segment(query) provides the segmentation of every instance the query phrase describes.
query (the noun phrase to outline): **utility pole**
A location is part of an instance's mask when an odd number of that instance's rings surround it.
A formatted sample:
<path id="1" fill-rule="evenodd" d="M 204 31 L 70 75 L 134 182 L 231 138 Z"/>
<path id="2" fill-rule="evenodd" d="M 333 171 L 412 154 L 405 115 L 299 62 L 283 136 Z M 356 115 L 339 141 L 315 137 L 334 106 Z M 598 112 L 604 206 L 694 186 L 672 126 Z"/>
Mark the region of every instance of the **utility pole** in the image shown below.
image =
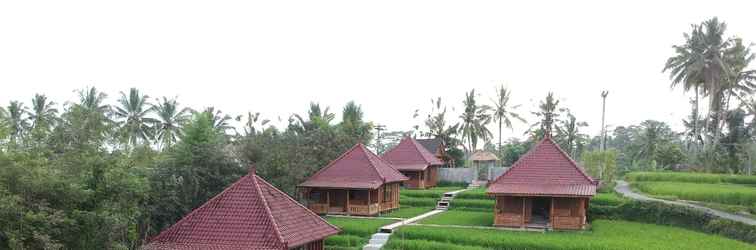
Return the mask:
<path id="1" fill-rule="evenodd" d="M 600 147 L 601 151 L 605 151 L 606 147 L 606 135 L 605 116 L 606 102 L 606 98 L 609 92 L 605 90 L 601 92 L 602 102 L 602 113 L 601 130 L 601 134 Z"/>

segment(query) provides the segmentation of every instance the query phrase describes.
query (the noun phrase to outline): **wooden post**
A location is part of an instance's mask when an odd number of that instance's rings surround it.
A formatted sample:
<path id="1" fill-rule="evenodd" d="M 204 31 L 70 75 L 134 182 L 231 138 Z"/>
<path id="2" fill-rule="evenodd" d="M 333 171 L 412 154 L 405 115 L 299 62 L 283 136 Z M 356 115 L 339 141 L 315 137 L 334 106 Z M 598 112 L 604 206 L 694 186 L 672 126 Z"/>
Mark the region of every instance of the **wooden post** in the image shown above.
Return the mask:
<path id="1" fill-rule="evenodd" d="M 349 204 L 350 198 L 349 193 L 349 189 L 346 189 L 346 205 L 347 215 L 350 215 L 350 208 Z"/>
<path id="2" fill-rule="evenodd" d="M 551 225 L 552 228 L 554 228 L 554 217 L 555 219 L 554 210 L 554 203 L 555 201 L 554 197 L 551 197 L 550 208 L 549 221 Z"/>
<path id="3" fill-rule="evenodd" d="M 368 189 L 367 191 L 368 195 L 367 199 L 368 213 L 370 214 L 371 211 L 370 211 L 372 203 L 371 205 L 371 198 L 370 200 L 371 192 L 373 190 Z"/>
<path id="4" fill-rule="evenodd" d="M 522 208 L 521 213 L 521 227 L 525 228 L 525 198 L 523 197 L 521 197 Z"/>

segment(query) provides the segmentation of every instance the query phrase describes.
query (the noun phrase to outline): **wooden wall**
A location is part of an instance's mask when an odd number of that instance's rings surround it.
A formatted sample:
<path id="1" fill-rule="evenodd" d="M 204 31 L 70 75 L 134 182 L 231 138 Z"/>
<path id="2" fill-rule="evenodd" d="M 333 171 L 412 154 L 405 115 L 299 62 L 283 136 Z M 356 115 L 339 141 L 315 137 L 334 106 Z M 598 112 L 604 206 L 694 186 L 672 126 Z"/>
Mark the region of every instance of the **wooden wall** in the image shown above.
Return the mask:
<path id="1" fill-rule="evenodd" d="M 586 214 L 588 198 L 581 198 L 555 197 L 551 199 L 550 218 L 551 227 L 555 229 L 570 229 L 574 230 L 581 229 L 586 225 Z M 531 222 L 532 202 L 532 197 L 504 196 L 496 196 L 494 222 L 494 226 L 513 227 L 522 227 Z"/>

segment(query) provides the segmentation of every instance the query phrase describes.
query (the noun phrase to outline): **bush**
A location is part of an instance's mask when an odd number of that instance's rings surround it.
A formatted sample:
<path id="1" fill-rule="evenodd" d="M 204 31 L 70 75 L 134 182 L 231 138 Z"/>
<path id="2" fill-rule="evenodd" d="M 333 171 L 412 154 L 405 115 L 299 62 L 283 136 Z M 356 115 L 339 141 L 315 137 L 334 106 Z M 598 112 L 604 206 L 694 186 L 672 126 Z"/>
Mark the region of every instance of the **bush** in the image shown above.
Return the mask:
<path id="1" fill-rule="evenodd" d="M 589 220 L 604 219 L 617 220 L 617 219 L 648 223 L 681 227 L 701 232 L 716 234 L 726 237 L 754 244 L 756 243 L 756 226 L 728 220 L 720 219 L 710 214 L 697 210 L 691 208 L 657 202 L 629 201 L 617 206 L 590 205 L 589 210 Z"/>
<path id="2" fill-rule="evenodd" d="M 437 187 L 458 187 L 463 188 L 468 186 L 469 184 L 465 182 L 460 182 L 444 181 L 440 181 L 437 183 Z"/>

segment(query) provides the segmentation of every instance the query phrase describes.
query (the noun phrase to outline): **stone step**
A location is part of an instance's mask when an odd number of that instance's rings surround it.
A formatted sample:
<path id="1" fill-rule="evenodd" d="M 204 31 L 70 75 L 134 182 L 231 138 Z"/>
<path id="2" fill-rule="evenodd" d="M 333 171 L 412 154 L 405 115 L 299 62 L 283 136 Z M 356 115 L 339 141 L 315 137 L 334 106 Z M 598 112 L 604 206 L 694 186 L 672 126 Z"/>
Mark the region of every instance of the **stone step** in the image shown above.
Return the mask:
<path id="1" fill-rule="evenodd" d="M 375 233 L 377 234 L 373 234 L 372 238 L 375 239 L 387 239 L 389 238 L 391 234 L 385 233 Z"/>
<path id="2" fill-rule="evenodd" d="M 387 239 L 378 239 L 372 238 L 374 239 L 370 239 L 368 243 L 370 245 L 383 245 L 389 240 Z"/>

